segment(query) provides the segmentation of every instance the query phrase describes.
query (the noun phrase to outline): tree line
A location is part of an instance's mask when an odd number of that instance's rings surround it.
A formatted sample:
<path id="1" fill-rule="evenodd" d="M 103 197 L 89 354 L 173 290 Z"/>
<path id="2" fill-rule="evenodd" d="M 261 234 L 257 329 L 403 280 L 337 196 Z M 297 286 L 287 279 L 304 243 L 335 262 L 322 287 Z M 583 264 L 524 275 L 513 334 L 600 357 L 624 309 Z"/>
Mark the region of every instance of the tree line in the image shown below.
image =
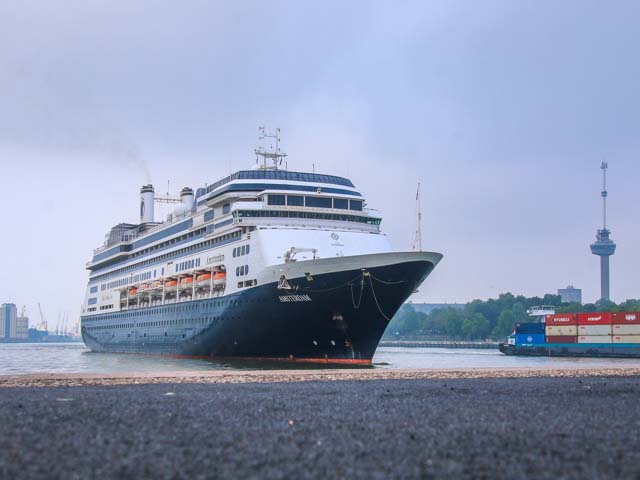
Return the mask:
<path id="1" fill-rule="evenodd" d="M 385 339 L 418 337 L 425 338 L 463 340 L 500 340 L 511 334 L 516 323 L 533 321 L 527 314 L 527 310 L 534 306 L 554 306 L 557 313 L 576 312 L 597 312 L 640 311 L 640 300 L 628 300 L 620 304 L 616 304 L 610 301 L 603 301 L 583 305 L 562 303 L 559 295 L 548 294 L 543 297 L 533 297 L 515 296 L 511 293 L 503 293 L 497 299 L 481 300 L 474 300 L 466 304 L 461 308 L 450 307 L 434 309 L 430 314 L 417 311 L 410 302 L 402 306 L 390 323 L 385 333 Z"/>

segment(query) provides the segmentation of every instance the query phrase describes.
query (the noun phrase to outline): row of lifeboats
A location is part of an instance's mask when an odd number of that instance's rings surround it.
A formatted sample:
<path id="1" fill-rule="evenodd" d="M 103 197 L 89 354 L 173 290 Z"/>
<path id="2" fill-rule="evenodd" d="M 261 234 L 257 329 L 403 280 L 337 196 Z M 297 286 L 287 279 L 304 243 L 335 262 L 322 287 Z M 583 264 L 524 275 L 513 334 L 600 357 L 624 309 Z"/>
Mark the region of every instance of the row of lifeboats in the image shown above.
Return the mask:
<path id="1" fill-rule="evenodd" d="M 209 287 L 212 283 L 215 288 L 219 288 L 225 285 L 226 281 L 226 272 L 222 272 L 218 271 L 213 274 L 213 279 L 211 273 L 206 273 L 198 275 L 195 278 L 196 288 L 202 288 Z M 128 290 L 128 296 L 131 297 L 145 293 L 155 291 L 162 290 L 164 284 L 160 281 L 155 281 L 149 284 L 144 284 L 137 287 L 133 287 Z M 186 277 L 179 280 L 170 280 L 164 283 L 165 290 L 176 289 L 193 289 L 194 281 L 194 277 Z"/>

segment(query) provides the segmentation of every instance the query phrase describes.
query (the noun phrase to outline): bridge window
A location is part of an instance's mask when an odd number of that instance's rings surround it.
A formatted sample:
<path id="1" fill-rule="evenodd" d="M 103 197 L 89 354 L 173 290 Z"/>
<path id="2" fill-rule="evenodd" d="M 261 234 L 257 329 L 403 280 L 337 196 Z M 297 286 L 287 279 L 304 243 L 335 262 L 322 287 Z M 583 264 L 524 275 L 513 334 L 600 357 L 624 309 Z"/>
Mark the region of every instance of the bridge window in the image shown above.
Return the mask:
<path id="1" fill-rule="evenodd" d="M 268 194 L 268 205 L 285 205 L 285 195 L 274 195 L 270 194 L 269 196 Z"/>
<path id="2" fill-rule="evenodd" d="M 287 195 L 287 205 L 292 206 L 304 206 L 304 197 L 300 195 Z"/>
<path id="3" fill-rule="evenodd" d="M 312 197 L 309 196 L 305 197 L 306 201 L 306 207 L 325 208 L 332 208 L 332 199 L 328 197 Z"/>
<path id="4" fill-rule="evenodd" d="M 349 200 L 345 199 L 334 198 L 333 201 L 333 208 L 337 209 L 341 209 L 348 210 L 348 201 Z"/>
<path id="5" fill-rule="evenodd" d="M 350 200 L 350 209 L 353 210 L 362 211 L 363 209 L 363 202 L 360 200 Z"/>

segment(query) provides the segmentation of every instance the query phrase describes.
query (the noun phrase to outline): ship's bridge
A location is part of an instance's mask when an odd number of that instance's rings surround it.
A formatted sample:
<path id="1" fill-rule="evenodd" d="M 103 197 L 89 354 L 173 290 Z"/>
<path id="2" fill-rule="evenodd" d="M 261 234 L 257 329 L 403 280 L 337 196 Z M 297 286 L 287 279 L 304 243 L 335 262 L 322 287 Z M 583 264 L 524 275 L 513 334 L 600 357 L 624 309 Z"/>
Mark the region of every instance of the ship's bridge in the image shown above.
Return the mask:
<path id="1" fill-rule="evenodd" d="M 216 203 L 221 196 L 229 194 L 254 193 L 262 192 L 266 190 L 273 191 L 289 191 L 305 193 L 320 192 L 359 197 L 363 196 L 355 188 L 352 182 L 348 179 L 336 176 L 312 173 L 296 172 L 281 170 L 244 170 L 235 173 L 205 188 L 198 189 L 196 196 L 196 201 L 198 208 Z"/>

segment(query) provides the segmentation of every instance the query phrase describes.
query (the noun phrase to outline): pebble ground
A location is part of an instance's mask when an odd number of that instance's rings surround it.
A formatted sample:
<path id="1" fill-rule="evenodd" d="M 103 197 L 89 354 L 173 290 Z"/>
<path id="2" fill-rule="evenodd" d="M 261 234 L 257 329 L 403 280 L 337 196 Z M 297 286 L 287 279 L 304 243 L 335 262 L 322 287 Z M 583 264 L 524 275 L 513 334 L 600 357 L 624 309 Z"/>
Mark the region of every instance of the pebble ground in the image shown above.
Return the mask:
<path id="1" fill-rule="evenodd" d="M 616 377 L 451 378 L 389 379 L 260 383 L 169 383 L 133 385 L 0 388 L 0 479 L 63 479 L 112 478 L 203 479 L 214 478 L 283 479 L 498 478 L 577 478 L 640 478 L 640 376 Z"/>

